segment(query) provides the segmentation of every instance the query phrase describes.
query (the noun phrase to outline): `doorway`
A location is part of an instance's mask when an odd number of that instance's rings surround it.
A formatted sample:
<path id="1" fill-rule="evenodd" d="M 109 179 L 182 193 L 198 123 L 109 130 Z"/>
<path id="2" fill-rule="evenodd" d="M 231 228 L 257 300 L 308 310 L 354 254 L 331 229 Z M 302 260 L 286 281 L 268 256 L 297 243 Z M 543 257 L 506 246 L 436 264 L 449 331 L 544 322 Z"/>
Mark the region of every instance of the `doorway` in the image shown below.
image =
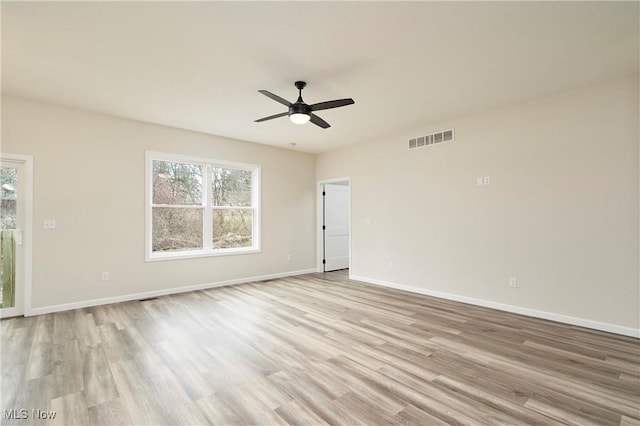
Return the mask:
<path id="1" fill-rule="evenodd" d="M 348 269 L 350 265 L 350 182 L 348 178 L 320 182 L 319 188 L 320 198 L 320 251 L 320 263 L 319 271 L 325 272 Z"/>
<path id="2" fill-rule="evenodd" d="M 0 306 L 0 317 L 4 318 L 22 315 L 31 307 L 26 296 L 30 289 L 31 255 L 31 224 L 32 176 L 31 157 L 3 154 L 0 157 Z"/>

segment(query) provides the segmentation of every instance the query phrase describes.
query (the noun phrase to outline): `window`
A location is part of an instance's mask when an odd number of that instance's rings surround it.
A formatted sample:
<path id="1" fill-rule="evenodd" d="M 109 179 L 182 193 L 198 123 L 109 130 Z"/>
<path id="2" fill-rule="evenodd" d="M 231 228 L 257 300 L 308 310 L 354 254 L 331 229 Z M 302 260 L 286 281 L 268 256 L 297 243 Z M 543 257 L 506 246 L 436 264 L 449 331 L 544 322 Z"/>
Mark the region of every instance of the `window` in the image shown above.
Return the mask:
<path id="1" fill-rule="evenodd" d="M 259 201 L 260 167 L 256 165 L 153 152 L 146 152 L 146 188 L 147 192 L 146 221 L 146 260 L 153 260 L 256 252 L 260 250 L 259 225 Z"/>

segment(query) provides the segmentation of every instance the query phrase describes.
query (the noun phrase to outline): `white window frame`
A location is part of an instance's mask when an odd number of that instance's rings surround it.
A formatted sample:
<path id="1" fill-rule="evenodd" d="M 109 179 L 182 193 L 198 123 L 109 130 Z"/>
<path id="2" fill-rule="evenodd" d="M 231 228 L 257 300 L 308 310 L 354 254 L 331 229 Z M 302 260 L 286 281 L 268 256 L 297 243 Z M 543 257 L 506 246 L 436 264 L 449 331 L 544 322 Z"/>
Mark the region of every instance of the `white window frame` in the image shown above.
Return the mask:
<path id="1" fill-rule="evenodd" d="M 261 169 L 259 165 L 178 154 L 152 151 L 145 151 L 145 262 L 156 261 L 240 254 L 257 253 L 261 252 L 261 219 L 260 208 L 261 204 L 260 195 Z M 152 236 L 153 186 L 153 161 L 165 161 L 194 164 L 203 166 L 202 204 L 194 208 L 203 208 L 203 248 L 198 250 L 186 250 L 170 252 L 152 252 Z M 229 168 L 252 171 L 252 196 L 253 224 L 252 247 L 214 249 L 212 239 L 213 232 L 212 213 L 214 209 L 226 208 L 219 206 L 213 206 L 212 198 L 210 168 L 214 167 Z"/>

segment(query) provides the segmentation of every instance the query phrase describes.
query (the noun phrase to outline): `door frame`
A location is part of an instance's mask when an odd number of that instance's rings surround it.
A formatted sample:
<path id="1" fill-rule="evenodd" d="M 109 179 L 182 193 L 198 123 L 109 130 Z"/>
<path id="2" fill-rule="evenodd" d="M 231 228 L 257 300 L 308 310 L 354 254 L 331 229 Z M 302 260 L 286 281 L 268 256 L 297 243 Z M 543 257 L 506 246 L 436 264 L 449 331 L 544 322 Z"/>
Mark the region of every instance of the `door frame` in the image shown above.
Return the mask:
<path id="1" fill-rule="evenodd" d="M 23 165 L 24 193 L 24 201 L 23 199 L 24 213 L 23 242 L 23 276 L 24 280 L 22 313 L 17 315 L 31 316 L 32 305 L 31 301 L 32 295 L 32 265 L 33 243 L 33 156 L 17 154 L 0 153 L 0 160 L 8 162 L 20 163 Z M 3 316 L 0 312 L 0 317 L 16 316 L 11 314 Z"/>
<path id="2" fill-rule="evenodd" d="M 328 184 L 346 182 L 349 189 L 348 216 L 349 237 L 348 242 L 349 264 L 349 272 L 351 273 L 352 260 L 351 245 L 352 226 L 351 213 L 351 198 L 352 192 L 351 181 L 351 177 L 344 177 L 338 178 L 320 180 L 317 181 L 317 219 L 316 224 L 317 234 L 316 243 L 317 272 L 322 273 L 324 272 L 323 262 L 324 250 L 324 243 L 322 226 L 324 221 L 323 197 L 322 193 L 324 184 Z"/>

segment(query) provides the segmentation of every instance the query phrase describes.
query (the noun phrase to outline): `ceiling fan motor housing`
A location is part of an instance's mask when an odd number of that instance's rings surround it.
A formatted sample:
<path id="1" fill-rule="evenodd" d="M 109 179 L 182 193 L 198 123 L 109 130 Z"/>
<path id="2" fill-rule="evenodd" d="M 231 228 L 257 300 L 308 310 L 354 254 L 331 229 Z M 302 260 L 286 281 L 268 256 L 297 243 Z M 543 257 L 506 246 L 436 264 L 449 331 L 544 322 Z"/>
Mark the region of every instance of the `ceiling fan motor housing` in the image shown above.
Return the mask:
<path id="1" fill-rule="evenodd" d="M 291 104 L 289 107 L 289 115 L 296 114 L 302 114 L 311 115 L 312 111 L 310 106 L 302 102 L 298 102 Z"/>

